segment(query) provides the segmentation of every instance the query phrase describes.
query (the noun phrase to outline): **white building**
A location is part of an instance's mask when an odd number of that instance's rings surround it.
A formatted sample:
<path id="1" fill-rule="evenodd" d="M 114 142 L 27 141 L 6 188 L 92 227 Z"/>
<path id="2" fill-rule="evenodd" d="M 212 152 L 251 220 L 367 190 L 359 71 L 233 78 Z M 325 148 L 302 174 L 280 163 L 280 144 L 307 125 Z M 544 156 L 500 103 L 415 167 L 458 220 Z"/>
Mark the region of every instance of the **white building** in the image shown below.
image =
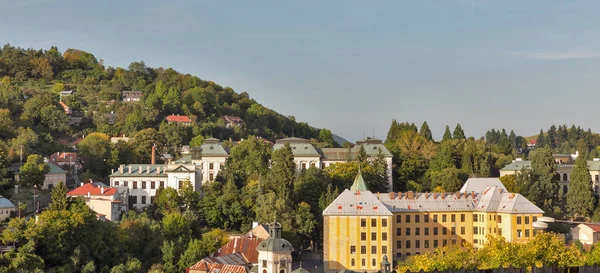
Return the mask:
<path id="1" fill-rule="evenodd" d="M 200 147 L 193 147 L 191 150 L 191 155 L 187 155 L 175 161 L 175 164 L 194 164 L 200 171 L 201 179 L 202 183 L 213 182 L 219 172 L 224 166 L 229 154 L 220 143 L 218 139 L 214 138 L 207 138 Z"/>
<path id="2" fill-rule="evenodd" d="M 275 222 L 269 225 L 269 229 L 270 237 L 260 243 L 256 248 L 258 252 L 258 268 L 257 272 L 262 273 L 292 273 L 292 258 L 291 254 L 294 249 L 291 243 L 281 237 L 281 224 Z M 257 267 L 253 267 L 251 272 L 255 271 Z"/>
<path id="3" fill-rule="evenodd" d="M 600 239 L 600 225 L 594 224 L 580 224 L 573 228 L 571 232 L 573 241 L 578 240 L 584 245 L 595 245 Z"/>
<path id="4" fill-rule="evenodd" d="M 10 214 L 14 211 L 16 211 L 17 207 L 8 199 L 1 196 L 0 197 L 0 221 L 2 221 L 10 217 Z"/>

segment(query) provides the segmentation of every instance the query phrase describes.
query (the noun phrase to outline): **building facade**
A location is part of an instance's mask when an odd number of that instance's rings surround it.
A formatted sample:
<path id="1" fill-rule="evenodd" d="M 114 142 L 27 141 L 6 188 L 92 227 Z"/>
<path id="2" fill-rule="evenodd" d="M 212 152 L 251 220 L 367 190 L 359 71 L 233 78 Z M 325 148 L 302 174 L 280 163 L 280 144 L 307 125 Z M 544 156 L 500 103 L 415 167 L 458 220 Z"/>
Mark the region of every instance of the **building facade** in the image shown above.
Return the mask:
<path id="1" fill-rule="evenodd" d="M 17 210 L 17 207 L 8 199 L 4 197 L 0 196 L 0 221 L 3 221 L 11 216 L 11 212 L 12 213 Z"/>
<path id="2" fill-rule="evenodd" d="M 200 147 L 195 147 L 191 148 L 191 154 L 183 157 L 175 161 L 175 164 L 194 164 L 200 171 L 201 179 L 202 183 L 206 183 L 214 181 L 220 170 L 223 169 L 229 154 L 227 150 L 221 145 L 219 140 L 215 138 L 207 138 Z"/>
<path id="3" fill-rule="evenodd" d="M 595 245 L 600 239 L 600 225 L 596 224 L 579 224 L 578 226 L 574 227 L 571 231 L 573 241 L 578 240 L 584 245 Z"/>
<path id="4" fill-rule="evenodd" d="M 384 255 L 391 258 L 394 264 L 409 256 L 433 251 L 437 248 L 452 244 L 470 244 L 477 248 L 484 246 L 488 234 L 503 236 L 507 241 L 524 242 L 532 238 L 535 232 L 532 224 L 543 215 L 543 211 L 519 194 L 509 193 L 502 187 L 497 186 L 487 187 L 481 192 L 474 191 L 477 187 L 469 186 L 471 192 L 441 193 L 414 193 L 416 192 L 375 194 L 368 191 L 362 177 L 359 173 L 350 189 L 345 191 L 323 211 L 324 221 L 324 254 L 325 272 L 334 272 L 346 269 L 354 271 L 375 271 L 379 270 L 378 261 L 382 260 Z"/>
<path id="5" fill-rule="evenodd" d="M 98 185 L 94 183 L 87 183 L 67 193 L 67 196 L 72 197 L 83 198 L 87 206 L 105 219 L 111 221 L 118 221 L 123 213 L 127 213 L 127 209 L 116 188 L 110 187 L 105 187 L 105 185 Z"/>

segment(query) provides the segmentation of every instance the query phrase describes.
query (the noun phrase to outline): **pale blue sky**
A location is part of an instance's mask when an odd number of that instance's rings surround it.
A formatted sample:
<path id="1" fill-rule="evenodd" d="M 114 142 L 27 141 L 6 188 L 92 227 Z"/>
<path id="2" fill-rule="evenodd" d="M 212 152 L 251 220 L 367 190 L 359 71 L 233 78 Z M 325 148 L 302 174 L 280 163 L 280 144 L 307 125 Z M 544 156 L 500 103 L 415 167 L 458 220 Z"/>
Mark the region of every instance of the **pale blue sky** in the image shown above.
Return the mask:
<path id="1" fill-rule="evenodd" d="M 247 92 L 263 105 L 317 127 L 325 127 L 352 141 L 371 134 L 374 126 L 376 137 L 384 138 L 392 119 L 414 122 L 419 126 L 426 119 L 437 139 L 442 135 L 445 125 L 460 122 L 467 135 L 482 136 L 487 129 L 504 127 L 522 135 L 532 135 L 553 124 L 574 123 L 599 133 L 600 125 L 597 121 L 600 79 L 600 1 L 490 1 L 468 0 L 444 1 L 199 1 L 125 1 L 0 0 L 0 42 L 24 47 L 45 48 L 55 44 L 61 50 L 76 48 L 91 52 L 108 65 L 126 67 L 130 62 L 142 60 L 152 67 L 168 67 Z"/>

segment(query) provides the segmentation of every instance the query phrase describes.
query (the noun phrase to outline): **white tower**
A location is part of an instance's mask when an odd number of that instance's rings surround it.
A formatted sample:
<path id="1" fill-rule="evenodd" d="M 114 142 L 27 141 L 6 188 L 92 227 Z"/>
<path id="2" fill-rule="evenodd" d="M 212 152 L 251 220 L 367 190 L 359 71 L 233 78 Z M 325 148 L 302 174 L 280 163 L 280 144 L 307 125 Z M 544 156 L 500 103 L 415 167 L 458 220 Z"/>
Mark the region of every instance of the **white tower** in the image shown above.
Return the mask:
<path id="1" fill-rule="evenodd" d="M 258 258 L 258 273 L 292 273 L 292 258 L 291 254 L 294 249 L 291 243 L 281 237 L 281 224 L 274 222 L 269 225 L 269 231 L 270 237 L 259 244 L 256 249 L 259 253 Z"/>

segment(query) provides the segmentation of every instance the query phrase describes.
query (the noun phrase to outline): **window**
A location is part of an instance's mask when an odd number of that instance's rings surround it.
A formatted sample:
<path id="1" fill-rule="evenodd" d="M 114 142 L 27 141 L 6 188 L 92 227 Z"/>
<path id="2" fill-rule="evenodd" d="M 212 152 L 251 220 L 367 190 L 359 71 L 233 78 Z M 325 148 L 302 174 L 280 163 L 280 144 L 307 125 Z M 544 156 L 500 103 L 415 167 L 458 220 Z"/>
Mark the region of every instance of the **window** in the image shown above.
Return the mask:
<path id="1" fill-rule="evenodd" d="M 355 260 L 353 257 L 351 260 L 351 266 L 355 266 Z"/>
<path id="2" fill-rule="evenodd" d="M 415 215 L 415 223 L 420 223 L 420 215 Z"/>
<path id="3" fill-rule="evenodd" d="M 213 170 L 214 168 L 214 163 L 209 163 L 209 170 Z"/>
<path id="4" fill-rule="evenodd" d="M 447 216 L 448 215 L 444 214 L 442 216 L 442 222 L 446 222 L 447 220 Z"/>
<path id="5" fill-rule="evenodd" d="M 114 186 L 117 187 L 119 186 L 119 181 L 114 181 Z"/>
<path id="6" fill-rule="evenodd" d="M 361 246 L 361 254 L 366 254 L 366 246 Z"/>
<path id="7" fill-rule="evenodd" d="M 429 223 L 429 215 L 424 215 L 424 221 L 425 223 Z"/>
<path id="8" fill-rule="evenodd" d="M 137 181 L 133 181 L 132 186 L 133 189 L 137 189 Z"/>
<path id="9" fill-rule="evenodd" d="M 416 240 L 415 243 L 415 248 L 420 248 L 420 240 Z"/>
<path id="10" fill-rule="evenodd" d="M 429 235 L 429 229 L 430 228 L 426 227 L 424 229 L 424 235 L 427 236 Z"/>
<path id="11" fill-rule="evenodd" d="M 406 217 L 405 215 L 406 219 L 405 223 L 410 223 L 410 215 L 406 215 Z"/>
<path id="12" fill-rule="evenodd" d="M 155 189 L 155 181 L 151 181 L 150 186 L 151 189 Z"/>
<path id="13" fill-rule="evenodd" d="M 401 249 L 402 245 L 401 241 L 399 240 L 397 240 L 396 243 L 396 247 L 397 249 Z"/>
<path id="14" fill-rule="evenodd" d="M 461 227 L 461 235 L 465 235 L 465 227 L 463 227 L 465 226 Z"/>
<path id="15" fill-rule="evenodd" d="M 155 199 L 155 196 L 151 196 L 150 198 L 150 202 L 153 203 L 154 203 Z"/>
<path id="16" fill-rule="evenodd" d="M 262 261 L 263 267 L 267 267 L 267 260 L 264 260 Z"/>
<path id="17" fill-rule="evenodd" d="M 372 232 L 371 235 L 371 239 L 372 241 L 376 241 L 377 239 L 376 232 Z"/>
<path id="18" fill-rule="evenodd" d="M 420 234 L 420 228 L 416 227 L 418 228 L 415 228 L 415 236 L 419 236 Z"/>
<path id="19" fill-rule="evenodd" d="M 178 189 L 182 189 L 184 186 L 184 181 L 178 181 Z"/>
<path id="20" fill-rule="evenodd" d="M 529 224 L 529 216 L 525 216 L 524 218 L 525 222 L 525 224 Z"/>
<path id="21" fill-rule="evenodd" d="M 537 220 L 537 216 L 532 216 L 532 222 L 536 222 Z"/>
<path id="22" fill-rule="evenodd" d="M 146 181 L 142 181 L 142 189 L 146 189 Z"/>
<path id="23" fill-rule="evenodd" d="M 124 181 L 123 184 L 124 187 L 128 187 L 128 181 Z"/>
<path id="24" fill-rule="evenodd" d="M 401 215 L 397 215 L 396 218 L 396 223 L 401 223 Z"/>
<path id="25" fill-rule="evenodd" d="M 411 255 L 410 252 L 407 252 L 405 255 L 406 259 L 407 258 Z"/>
<path id="26" fill-rule="evenodd" d="M 366 233 L 365 232 L 361 232 L 361 241 L 366 241 Z"/>
<path id="27" fill-rule="evenodd" d="M 473 230 L 473 234 L 476 235 L 478 234 L 478 227 L 474 227 Z"/>
<path id="28" fill-rule="evenodd" d="M 522 220 L 521 216 L 517 216 L 517 224 L 522 224 Z"/>
<path id="29" fill-rule="evenodd" d="M 214 173 L 209 173 L 209 181 L 212 181 L 210 182 L 214 181 Z"/>
<path id="30" fill-rule="evenodd" d="M 477 216 L 479 215 L 475 214 L 473 216 L 473 222 L 478 222 L 478 217 Z"/>
<path id="31" fill-rule="evenodd" d="M 436 223 L 438 222 L 438 215 L 436 214 L 434 215 L 433 216 L 433 222 Z"/>
<path id="32" fill-rule="evenodd" d="M 405 243 L 405 248 L 409 249 L 410 247 L 411 249 L 411 241 L 410 240 L 406 240 Z"/>
<path id="33" fill-rule="evenodd" d="M 399 252 L 397 252 L 396 255 L 397 258 L 401 258 L 402 254 Z"/>
<path id="34" fill-rule="evenodd" d="M 397 236 L 401 236 L 401 228 L 397 228 L 397 233 L 396 231 Z"/>
<path id="35" fill-rule="evenodd" d="M 130 204 L 137 204 L 137 196 L 130 196 Z"/>
<path id="36" fill-rule="evenodd" d="M 429 248 L 429 240 L 424 240 L 424 248 Z"/>
<path id="37" fill-rule="evenodd" d="M 488 215 L 488 216 L 489 219 L 487 220 L 491 221 L 492 219 L 492 215 Z"/>
<path id="38" fill-rule="evenodd" d="M 382 239 L 380 240 L 384 241 L 387 241 L 387 232 L 383 232 L 382 235 Z"/>
<path id="39" fill-rule="evenodd" d="M 373 258 L 372 261 L 372 266 L 376 266 L 376 259 Z"/>
<path id="40" fill-rule="evenodd" d="M 165 188 L 165 184 L 164 181 L 160 181 L 159 186 L 161 188 Z"/>
<path id="41" fill-rule="evenodd" d="M 361 219 L 361 227 L 366 227 L 366 219 Z"/>
<path id="42" fill-rule="evenodd" d="M 525 236 L 526 238 L 530 237 L 530 231 L 531 230 L 527 229 L 525 231 Z"/>
<path id="43" fill-rule="evenodd" d="M 502 233 L 502 228 L 498 228 L 498 234 L 501 235 Z"/>
<path id="44" fill-rule="evenodd" d="M 451 242 L 453 245 L 456 245 L 456 239 L 452 239 Z"/>
<path id="45" fill-rule="evenodd" d="M 442 235 L 447 235 L 447 231 L 448 229 L 444 227 L 442 227 Z"/>
<path id="46" fill-rule="evenodd" d="M 365 267 L 366 265 L 366 260 L 363 258 L 361 262 L 362 266 Z"/>
<path id="47" fill-rule="evenodd" d="M 478 239 L 474 239 L 474 244 L 479 244 L 479 240 Z"/>
<path id="48" fill-rule="evenodd" d="M 355 247 L 354 245 L 350 247 L 350 252 L 351 254 L 355 254 L 356 252 L 356 245 Z"/>
<path id="49" fill-rule="evenodd" d="M 466 214 L 461 214 L 461 222 L 465 222 L 465 217 L 466 219 L 465 215 Z"/>
<path id="50" fill-rule="evenodd" d="M 599 181 L 599 175 L 595 175 L 595 181 Z"/>
<path id="51" fill-rule="evenodd" d="M 377 220 L 376 219 L 372 219 L 371 222 L 371 227 L 376 227 L 377 225 Z"/>
<path id="52" fill-rule="evenodd" d="M 446 246 L 447 245 L 447 241 L 445 238 L 442 242 L 442 246 Z"/>
<path id="53" fill-rule="evenodd" d="M 497 217 L 497 221 L 498 223 L 502 223 L 502 219 L 501 215 L 498 215 Z"/>
<path id="54" fill-rule="evenodd" d="M 376 254 L 377 252 L 377 246 L 371 246 L 371 254 Z"/>
<path id="55" fill-rule="evenodd" d="M 434 227 L 433 230 L 433 235 L 438 235 L 438 227 Z"/>
<path id="56" fill-rule="evenodd" d="M 451 235 L 456 235 L 456 227 L 452 227 L 451 230 Z"/>
<path id="57" fill-rule="evenodd" d="M 451 214 L 451 222 L 456 222 L 456 215 L 455 214 Z"/>
<path id="58" fill-rule="evenodd" d="M 382 227 L 387 227 L 387 219 L 382 219 Z"/>
<path id="59" fill-rule="evenodd" d="M 438 247 L 438 240 L 433 240 L 433 247 L 436 248 Z"/>
<path id="60" fill-rule="evenodd" d="M 146 204 L 146 196 L 142 196 L 141 200 L 141 204 Z"/>
<path id="61" fill-rule="evenodd" d="M 306 163 L 302 162 L 304 163 L 301 163 L 301 169 L 304 170 L 306 169 Z"/>
<path id="62" fill-rule="evenodd" d="M 522 230 L 521 229 L 517 229 L 517 236 L 518 238 L 522 238 Z"/>
<path id="63" fill-rule="evenodd" d="M 382 253 L 385 254 L 387 253 L 387 246 L 382 246 Z"/>
<path id="64" fill-rule="evenodd" d="M 406 232 L 406 236 L 410 236 L 410 228 L 405 228 Z"/>

